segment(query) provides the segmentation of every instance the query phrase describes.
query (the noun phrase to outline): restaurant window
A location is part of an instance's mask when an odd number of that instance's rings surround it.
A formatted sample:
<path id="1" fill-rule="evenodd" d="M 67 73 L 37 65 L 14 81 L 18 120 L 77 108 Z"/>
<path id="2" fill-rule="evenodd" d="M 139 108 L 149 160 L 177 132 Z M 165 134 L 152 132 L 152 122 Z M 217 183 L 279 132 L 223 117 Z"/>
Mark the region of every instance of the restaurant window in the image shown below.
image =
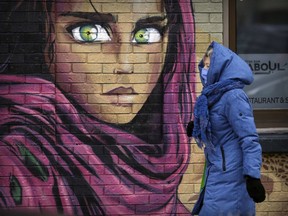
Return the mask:
<path id="1" fill-rule="evenodd" d="M 256 125 L 264 144 L 264 150 L 269 151 L 288 151 L 288 70 L 288 0 L 229 0 L 223 2 L 228 4 L 228 21 L 229 47 L 233 50 L 247 62 L 253 71 L 254 77 L 254 81 L 252 85 L 245 87 L 246 92 L 253 107 Z"/>

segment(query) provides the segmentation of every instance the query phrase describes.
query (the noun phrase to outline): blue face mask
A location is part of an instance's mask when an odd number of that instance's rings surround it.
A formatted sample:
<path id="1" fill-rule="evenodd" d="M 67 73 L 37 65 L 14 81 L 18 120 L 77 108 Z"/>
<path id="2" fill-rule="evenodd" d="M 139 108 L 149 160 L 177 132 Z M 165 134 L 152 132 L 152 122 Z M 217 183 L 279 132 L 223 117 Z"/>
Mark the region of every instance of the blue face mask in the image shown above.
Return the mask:
<path id="1" fill-rule="evenodd" d="M 206 84 L 207 80 L 207 76 L 208 72 L 209 69 L 203 68 L 201 70 L 201 76 L 205 84 Z"/>

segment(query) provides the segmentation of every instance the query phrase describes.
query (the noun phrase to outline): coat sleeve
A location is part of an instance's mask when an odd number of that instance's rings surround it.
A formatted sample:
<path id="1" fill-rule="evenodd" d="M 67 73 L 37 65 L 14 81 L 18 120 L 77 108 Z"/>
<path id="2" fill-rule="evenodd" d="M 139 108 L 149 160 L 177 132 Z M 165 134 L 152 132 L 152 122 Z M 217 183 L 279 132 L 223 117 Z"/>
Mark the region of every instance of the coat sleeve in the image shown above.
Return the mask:
<path id="1" fill-rule="evenodd" d="M 228 120 L 234 131 L 238 137 L 242 150 L 243 154 L 243 175 L 248 175 L 255 178 L 260 178 L 260 173 L 262 162 L 262 150 L 261 146 L 259 142 L 259 137 L 257 133 L 253 115 L 253 111 L 251 105 L 247 96 L 245 92 L 241 89 L 237 89 L 232 92 L 227 99 L 227 103 L 225 107 L 225 112 L 227 116 Z"/>

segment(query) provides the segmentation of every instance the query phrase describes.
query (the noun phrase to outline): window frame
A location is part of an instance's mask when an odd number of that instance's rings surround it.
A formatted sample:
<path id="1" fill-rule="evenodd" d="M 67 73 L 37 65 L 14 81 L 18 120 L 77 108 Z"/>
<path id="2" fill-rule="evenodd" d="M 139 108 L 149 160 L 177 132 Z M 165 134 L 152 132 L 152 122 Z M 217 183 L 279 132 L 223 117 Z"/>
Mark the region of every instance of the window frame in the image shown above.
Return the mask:
<path id="1" fill-rule="evenodd" d="M 260 142 L 261 143 L 263 152 L 274 153 L 288 153 L 288 109 L 253 109 L 255 123 L 259 134 Z M 228 47 L 232 50 L 237 53 L 237 15 L 236 0 L 223 0 L 223 28 L 224 26 L 223 44 Z"/>

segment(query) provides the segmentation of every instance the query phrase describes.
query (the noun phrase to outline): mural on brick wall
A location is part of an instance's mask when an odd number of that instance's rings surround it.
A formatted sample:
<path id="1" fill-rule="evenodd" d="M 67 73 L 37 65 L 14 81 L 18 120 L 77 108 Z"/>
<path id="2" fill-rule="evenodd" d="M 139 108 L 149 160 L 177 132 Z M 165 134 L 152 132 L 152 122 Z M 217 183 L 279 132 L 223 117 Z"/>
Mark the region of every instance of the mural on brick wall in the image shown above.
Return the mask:
<path id="1" fill-rule="evenodd" d="M 140 1 L 120 1 L 66 0 L 46 1 L 34 0 L 5 1 L 1 0 L 0 7 L 1 12 L 0 91 L 0 164 L 1 168 L 0 185 L 0 208 L 24 212 L 29 210 L 45 213 L 75 215 L 126 215 L 131 214 L 170 215 L 189 214 L 189 210 L 182 204 L 177 194 L 177 190 L 190 159 L 190 146 L 185 131 L 185 127 L 191 118 L 192 104 L 195 98 L 193 82 L 195 78 L 194 22 L 190 0 L 172 1 L 150 0 L 144 3 Z"/>

